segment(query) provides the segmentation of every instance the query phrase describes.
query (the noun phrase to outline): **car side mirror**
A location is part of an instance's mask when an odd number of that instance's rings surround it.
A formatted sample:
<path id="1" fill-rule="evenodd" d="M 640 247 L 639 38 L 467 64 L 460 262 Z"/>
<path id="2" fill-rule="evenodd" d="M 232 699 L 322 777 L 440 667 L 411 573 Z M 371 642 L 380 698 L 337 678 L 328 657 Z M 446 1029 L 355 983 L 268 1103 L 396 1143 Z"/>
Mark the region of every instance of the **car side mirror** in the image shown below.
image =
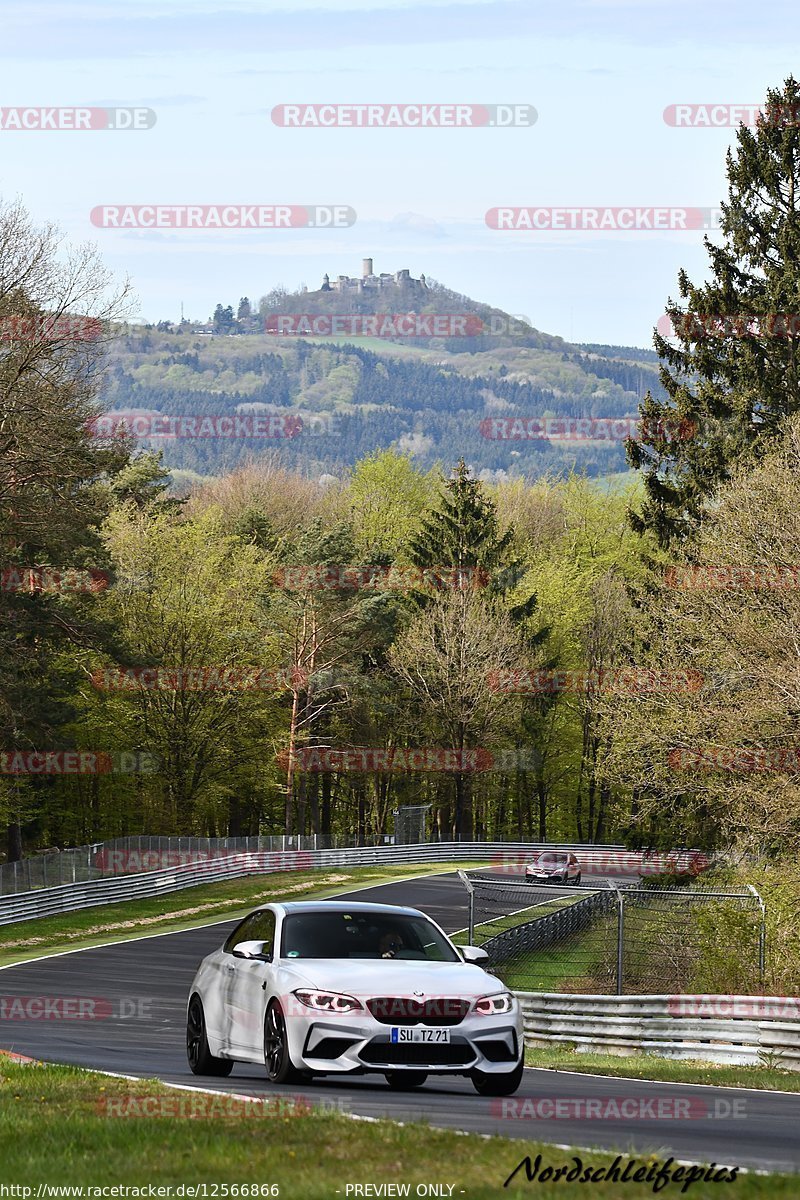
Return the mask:
<path id="1" fill-rule="evenodd" d="M 461 955 L 465 962 L 475 964 L 481 964 L 489 961 L 489 954 L 481 947 L 468 946 L 460 946 Z"/>
<path id="2" fill-rule="evenodd" d="M 270 952 L 265 952 L 265 946 L 268 944 L 263 941 L 252 940 L 239 943 L 232 951 L 233 956 L 244 959 L 255 960 L 271 961 L 272 956 Z"/>

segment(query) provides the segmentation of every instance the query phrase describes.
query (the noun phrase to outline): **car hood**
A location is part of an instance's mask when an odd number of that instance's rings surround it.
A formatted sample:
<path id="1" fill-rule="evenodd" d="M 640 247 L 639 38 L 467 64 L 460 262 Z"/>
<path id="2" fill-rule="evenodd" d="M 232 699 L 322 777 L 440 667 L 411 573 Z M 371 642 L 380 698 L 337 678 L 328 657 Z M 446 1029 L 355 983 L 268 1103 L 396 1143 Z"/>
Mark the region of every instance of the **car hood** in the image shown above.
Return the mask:
<path id="1" fill-rule="evenodd" d="M 472 998 L 505 990 L 503 983 L 475 964 L 460 963 L 431 963 L 403 960 L 364 960 L 317 959 L 313 960 L 284 960 L 283 967 L 297 978 L 295 986 L 306 986 L 350 994 L 358 997 L 383 996 L 409 996 L 422 991 L 426 997 L 445 996 Z"/>

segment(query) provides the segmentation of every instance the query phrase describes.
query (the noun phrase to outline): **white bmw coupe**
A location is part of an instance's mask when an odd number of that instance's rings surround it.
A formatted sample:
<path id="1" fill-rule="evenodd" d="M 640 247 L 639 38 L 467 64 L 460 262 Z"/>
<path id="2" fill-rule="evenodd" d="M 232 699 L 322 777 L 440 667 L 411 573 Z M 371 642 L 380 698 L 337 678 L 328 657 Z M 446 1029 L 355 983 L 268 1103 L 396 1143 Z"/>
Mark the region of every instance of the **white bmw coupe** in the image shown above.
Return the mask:
<path id="1" fill-rule="evenodd" d="M 497 978 L 478 965 L 488 959 L 484 950 L 466 946 L 457 948 L 431 919 L 413 908 L 339 901 L 271 903 L 246 916 L 220 948 L 203 959 L 190 989 L 187 1014 L 187 1055 L 194 1074 L 228 1075 L 235 1062 L 264 1063 L 269 1081 L 283 1083 L 318 1075 L 368 1072 L 383 1074 L 391 1087 L 402 1091 L 422 1085 L 429 1074 L 469 1076 L 480 1095 L 501 1096 L 515 1093 L 522 1080 L 524 1054 L 522 1016 L 519 1003 Z"/>

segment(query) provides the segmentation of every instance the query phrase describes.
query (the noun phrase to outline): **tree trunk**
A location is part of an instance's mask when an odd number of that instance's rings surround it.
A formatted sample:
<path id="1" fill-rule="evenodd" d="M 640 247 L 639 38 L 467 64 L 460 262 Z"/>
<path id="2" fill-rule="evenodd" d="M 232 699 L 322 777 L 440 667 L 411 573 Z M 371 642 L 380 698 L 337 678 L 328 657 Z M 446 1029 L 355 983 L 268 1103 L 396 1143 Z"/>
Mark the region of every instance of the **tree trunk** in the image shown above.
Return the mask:
<path id="1" fill-rule="evenodd" d="M 308 790 L 311 831 L 314 835 L 318 835 L 320 831 L 319 827 L 320 823 L 319 790 L 319 774 L 314 774 L 310 780 Z"/>
<path id="2" fill-rule="evenodd" d="M 228 806 L 227 837 L 238 837 L 242 836 L 242 825 L 241 804 L 239 796 L 235 793 L 229 797 Z"/>
<path id="3" fill-rule="evenodd" d="M 356 787 L 357 801 L 357 835 L 356 844 L 360 846 L 365 844 L 366 840 L 366 802 L 364 790 L 363 780 L 358 780 Z"/>
<path id="4" fill-rule="evenodd" d="M 294 784 L 294 779 L 296 767 L 296 754 L 297 732 L 300 704 L 300 692 L 295 688 L 292 697 L 292 706 L 290 722 L 286 790 L 284 802 L 284 834 L 288 837 L 292 832 L 292 819 Z"/>
<path id="5" fill-rule="evenodd" d="M 21 825 L 16 822 L 8 825 L 7 830 L 7 861 L 12 862 L 21 861 L 23 856 L 22 847 L 22 840 Z"/>
<path id="6" fill-rule="evenodd" d="M 332 778 L 330 771 L 322 774 L 322 788 L 321 823 L 320 833 L 324 836 L 330 836 L 331 832 L 331 800 Z"/>
<path id="7" fill-rule="evenodd" d="M 544 779 L 538 775 L 537 780 L 538 822 L 538 840 L 543 843 L 547 841 L 547 791 Z"/>
<path id="8" fill-rule="evenodd" d="M 308 777 L 306 772 L 301 772 L 298 783 L 297 808 L 297 830 L 287 832 L 295 832 L 302 837 L 305 833 L 306 810 L 307 800 L 307 789 Z"/>

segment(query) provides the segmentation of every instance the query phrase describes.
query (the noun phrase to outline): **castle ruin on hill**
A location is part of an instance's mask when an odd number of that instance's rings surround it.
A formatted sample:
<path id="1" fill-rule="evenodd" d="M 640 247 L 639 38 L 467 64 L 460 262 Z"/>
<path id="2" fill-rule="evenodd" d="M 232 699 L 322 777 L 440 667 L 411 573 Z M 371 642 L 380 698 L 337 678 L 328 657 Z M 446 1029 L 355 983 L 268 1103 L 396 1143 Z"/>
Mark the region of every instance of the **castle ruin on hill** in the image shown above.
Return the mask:
<path id="1" fill-rule="evenodd" d="M 394 273 L 373 274 L 373 258 L 364 258 L 362 264 L 362 276 L 358 278 L 340 275 L 332 282 L 326 272 L 320 290 L 344 293 L 349 292 L 365 292 L 378 291 L 391 287 L 400 287 L 409 288 L 419 292 L 429 290 L 424 274 L 418 279 L 412 278 L 408 269 L 402 269 Z"/>

